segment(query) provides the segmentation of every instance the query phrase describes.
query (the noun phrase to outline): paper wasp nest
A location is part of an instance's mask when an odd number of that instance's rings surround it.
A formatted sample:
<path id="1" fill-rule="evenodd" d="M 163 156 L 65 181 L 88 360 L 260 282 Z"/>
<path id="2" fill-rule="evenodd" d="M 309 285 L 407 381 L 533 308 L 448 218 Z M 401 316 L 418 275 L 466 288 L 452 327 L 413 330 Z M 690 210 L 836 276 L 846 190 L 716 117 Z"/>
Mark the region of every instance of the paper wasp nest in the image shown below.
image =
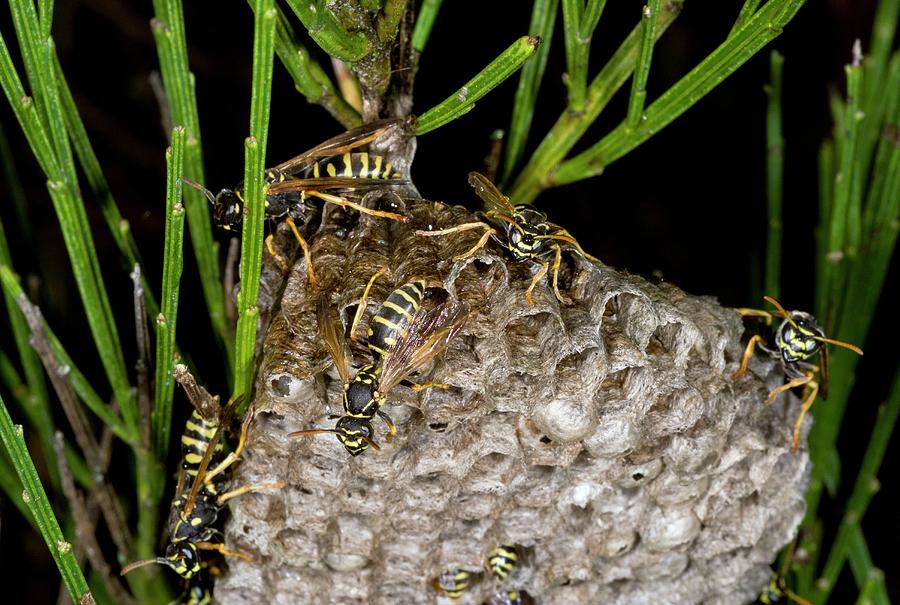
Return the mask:
<path id="1" fill-rule="evenodd" d="M 452 603 L 430 586 L 433 578 L 445 570 L 465 569 L 474 575 L 459 604 L 479 604 L 502 589 L 525 589 L 541 604 L 745 603 L 752 601 L 768 580 L 775 553 L 791 539 L 802 516 L 809 463 L 805 452 L 790 454 L 791 430 L 798 406 L 793 395 L 764 406 L 767 391 L 783 381 L 780 365 L 756 355 L 749 374 L 736 383 L 731 378 L 741 355 L 742 319 L 710 298 L 690 296 L 670 284 L 654 284 L 565 252 L 559 287 L 575 304 L 561 307 L 545 279 L 536 287 L 534 306 L 523 296 L 536 266 L 531 262 L 513 263 L 493 241 L 474 257 L 454 263 L 450 258 L 469 249 L 482 233 L 478 229 L 444 237 L 421 237 L 414 230 L 474 221 L 473 215 L 458 207 L 418 200 L 407 204 L 408 224 L 329 209 L 316 233 L 308 233 L 320 290 L 310 290 L 302 255 L 270 313 L 247 452 L 234 474 L 233 485 L 284 480 L 285 489 L 232 499 L 226 533 L 227 546 L 254 554 L 255 563 L 232 559 L 214 591 L 221 603 L 380 604 Z M 319 292 L 331 292 L 347 326 L 369 277 L 384 265 L 391 271 L 373 287 L 367 318 L 394 287 L 414 278 L 424 279 L 432 292 L 461 298 L 477 311 L 447 350 L 421 376 L 452 386 L 418 393 L 400 385 L 389 394 L 387 408 L 400 430 L 392 445 L 385 442 L 386 426 L 376 418 L 373 424 L 382 449 L 351 458 L 332 433 L 289 439 L 288 432 L 315 427 L 332 427 L 341 409 L 341 384 L 318 332 L 315 310 Z M 484 572 L 484 558 L 499 544 L 518 544 L 524 552 L 520 566 L 501 584 Z"/>

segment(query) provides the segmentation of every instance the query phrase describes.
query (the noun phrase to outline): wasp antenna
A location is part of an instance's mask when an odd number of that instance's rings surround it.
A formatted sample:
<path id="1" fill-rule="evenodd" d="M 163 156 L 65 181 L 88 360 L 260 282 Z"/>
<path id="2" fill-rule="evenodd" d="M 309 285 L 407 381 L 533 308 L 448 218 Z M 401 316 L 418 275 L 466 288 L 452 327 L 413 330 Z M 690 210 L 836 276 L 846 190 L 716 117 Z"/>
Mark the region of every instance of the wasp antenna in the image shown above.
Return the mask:
<path id="1" fill-rule="evenodd" d="M 862 356 L 864 354 L 861 348 L 853 344 L 842 341 L 831 339 L 825 337 L 813 336 L 815 340 L 834 345 L 842 347 L 850 350 Z"/>
<path id="2" fill-rule="evenodd" d="M 203 193 L 212 204 L 216 204 L 216 197 L 210 190 L 206 188 L 202 185 L 186 177 L 182 176 L 181 179 L 182 182 Z"/>
<path id="3" fill-rule="evenodd" d="M 357 436 L 365 441 L 376 450 L 380 450 L 381 449 L 377 442 L 370 438 L 362 435 Z"/>
<path id="4" fill-rule="evenodd" d="M 157 558 L 138 561 L 132 563 L 123 568 L 120 572 L 120 575 L 123 576 L 137 568 L 152 564 L 159 564 L 166 565 L 171 567 L 171 562 L 167 559 L 163 557 L 155 557 Z"/>
<path id="5" fill-rule="evenodd" d="M 772 297 L 768 296 L 762 297 L 771 304 L 776 307 L 776 308 L 783 318 L 787 320 L 795 329 L 799 330 L 799 328 L 793 320 L 791 316 L 777 300 Z"/>
<path id="6" fill-rule="evenodd" d="M 288 434 L 288 437 L 300 437 L 314 435 L 324 433 L 338 433 L 340 432 L 334 429 L 316 428 L 318 429 L 309 429 L 298 431 L 293 432 Z"/>

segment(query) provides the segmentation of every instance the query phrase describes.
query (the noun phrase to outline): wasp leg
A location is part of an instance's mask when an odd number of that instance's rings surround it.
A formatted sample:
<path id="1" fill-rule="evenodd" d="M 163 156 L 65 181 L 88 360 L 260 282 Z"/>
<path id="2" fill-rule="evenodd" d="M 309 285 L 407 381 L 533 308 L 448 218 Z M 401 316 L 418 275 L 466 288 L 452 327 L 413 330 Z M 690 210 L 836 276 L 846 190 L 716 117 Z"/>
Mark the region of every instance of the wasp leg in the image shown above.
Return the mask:
<path id="1" fill-rule="evenodd" d="M 585 258 L 591 262 L 597 263 L 600 260 L 585 252 L 575 238 L 566 230 L 562 228 L 562 230 L 543 236 L 542 239 L 553 239 L 565 242 L 569 244 L 573 247 Z"/>
<path id="2" fill-rule="evenodd" d="M 317 197 L 329 203 L 341 206 L 353 208 L 359 212 L 373 216 L 391 219 L 400 222 L 405 222 L 408 220 L 406 216 L 400 214 L 384 211 L 374 210 L 353 202 L 341 197 L 312 190 L 308 190 L 303 192 L 306 196 Z"/>
<path id="3" fill-rule="evenodd" d="M 194 544 L 200 549 L 205 550 L 210 550 L 218 552 L 224 556 L 229 556 L 242 559 L 253 563 L 255 560 L 253 556 L 242 552 L 229 550 L 224 547 L 224 544 L 204 542 L 198 542 Z"/>
<path id="4" fill-rule="evenodd" d="M 223 505 L 229 499 L 254 491 L 265 489 L 280 489 L 287 485 L 283 482 L 272 482 L 274 483 L 256 484 L 246 485 L 227 492 L 222 494 L 216 499 L 219 506 Z"/>
<path id="5" fill-rule="evenodd" d="M 381 267 L 370 279 L 358 304 L 350 330 L 350 339 L 355 342 L 357 338 L 356 334 L 358 326 L 366 308 L 368 296 L 371 289 L 377 279 L 388 271 L 388 267 Z"/>
<path id="6" fill-rule="evenodd" d="M 432 231 L 418 230 L 414 232 L 418 235 L 425 236 L 432 236 L 447 235 L 453 233 L 465 231 L 477 228 L 483 228 L 485 232 L 476 244 L 465 253 L 452 257 L 454 262 L 467 258 L 475 254 L 481 248 L 485 245 L 490 236 L 497 232 L 489 225 L 480 221 L 478 222 L 466 223 L 458 225 L 452 228 Z"/>
<path id="7" fill-rule="evenodd" d="M 315 275 L 312 261 L 308 244 L 299 232 L 292 217 L 289 217 L 284 220 L 289 226 L 302 249 L 307 267 L 308 279 L 311 287 L 315 289 L 319 286 Z"/>
<path id="8" fill-rule="evenodd" d="M 285 273 L 288 273 L 290 269 L 289 266 L 282 256 L 279 254 L 275 248 L 273 239 L 275 235 L 269 234 L 265 240 L 265 244 L 269 253 L 272 255 L 282 268 Z"/>
<path id="9" fill-rule="evenodd" d="M 773 315 L 767 311 L 748 308 L 735 308 L 736 312 L 743 317 L 756 317 L 763 318 L 767 325 L 771 325 L 773 319 Z"/>
<path id="10" fill-rule="evenodd" d="M 389 430 L 389 434 L 387 435 L 386 440 L 389 444 L 392 442 L 395 435 L 396 435 L 397 431 L 396 427 L 390 416 L 381 410 L 377 410 L 377 414 L 387 425 Z"/>
<path id="11" fill-rule="evenodd" d="M 417 392 L 430 388 L 449 389 L 450 385 L 443 383 L 430 382 L 422 384 L 414 383 L 405 380 L 401 382 L 401 384 L 410 388 L 414 391 Z"/>
<path id="12" fill-rule="evenodd" d="M 732 376 L 733 380 L 737 380 L 743 376 L 747 369 L 750 360 L 754 352 L 757 343 L 766 344 L 764 339 L 759 335 L 753 335 L 749 341 L 747 346 L 744 351 L 739 369 Z"/>
<path id="13" fill-rule="evenodd" d="M 796 454 L 799 448 L 799 438 L 803 419 L 814 402 L 819 390 L 819 384 L 815 381 L 811 380 L 812 376 L 808 376 L 808 383 L 809 393 L 801 406 L 801 410 L 794 427 L 793 436 L 792 453 Z"/>
<path id="14" fill-rule="evenodd" d="M 801 386 L 810 382 L 812 378 L 810 374 L 805 376 L 793 379 L 786 383 L 772 390 L 769 395 L 766 402 L 767 404 L 771 404 L 779 394 L 798 386 Z"/>
<path id="15" fill-rule="evenodd" d="M 554 250 L 555 254 L 553 268 L 552 286 L 556 297 L 562 304 L 567 305 L 573 304 L 573 301 L 569 298 L 564 296 L 559 292 L 558 285 L 558 275 L 561 264 L 561 248 L 558 244 L 554 244 L 550 247 Z"/>
<path id="16" fill-rule="evenodd" d="M 541 268 L 533 278 L 526 292 L 526 299 L 529 304 L 533 305 L 534 301 L 532 297 L 532 292 L 537 284 L 546 274 L 550 264 L 539 259 L 535 259 L 541 266 Z"/>
<path id="17" fill-rule="evenodd" d="M 252 406 L 245 414 L 240 433 L 238 443 L 234 451 L 230 453 L 214 468 L 209 470 L 204 477 L 204 482 L 207 486 L 211 485 L 212 478 L 223 472 L 238 459 L 244 447 L 250 424 L 253 414 Z"/>

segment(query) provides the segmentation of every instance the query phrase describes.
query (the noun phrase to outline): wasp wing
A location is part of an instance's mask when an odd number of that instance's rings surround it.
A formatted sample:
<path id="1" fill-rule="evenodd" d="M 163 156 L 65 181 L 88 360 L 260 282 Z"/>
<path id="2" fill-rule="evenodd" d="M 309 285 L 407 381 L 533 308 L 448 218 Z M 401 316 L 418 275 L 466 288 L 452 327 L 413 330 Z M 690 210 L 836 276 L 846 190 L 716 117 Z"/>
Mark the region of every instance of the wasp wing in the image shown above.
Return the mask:
<path id="1" fill-rule="evenodd" d="M 382 136 L 390 129 L 409 120 L 409 118 L 390 118 L 372 122 L 368 124 L 349 130 L 326 141 L 278 165 L 273 168 L 289 175 L 298 173 L 310 167 L 317 159 L 339 155 L 369 143 Z"/>
<path id="2" fill-rule="evenodd" d="M 350 374 L 347 348 L 342 329 L 338 329 L 339 320 L 332 311 L 327 295 L 323 294 L 318 300 L 317 309 L 318 324 L 319 332 L 327 347 L 343 383 L 346 384 L 350 382 Z"/>
<path id="3" fill-rule="evenodd" d="M 350 190 L 357 191 L 366 191 L 378 188 L 407 185 L 409 183 L 408 179 L 382 179 L 339 177 L 328 177 L 324 178 L 290 178 L 270 185 L 268 191 L 269 195 L 291 192 L 306 191 Z"/>
<path id="4" fill-rule="evenodd" d="M 502 194 L 492 182 L 483 175 L 477 172 L 470 172 L 468 179 L 469 183 L 475 190 L 477 194 L 483 201 L 485 210 L 489 212 L 492 211 L 511 216 L 515 213 L 515 209 L 508 197 Z"/>
<path id="5" fill-rule="evenodd" d="M 398 340 L 394 346 L 388 349 L 383 358 L 379 382 L 381 392 L 385 394 L 400 382 L 446 349 L 450 342 L 459 332 L 470 315 L 469 305 L 459 301 L 448 301 L 435 308 L 417 313 L 408 329 L 406 336 Z"/>
<path id="6" fill-rule="evenodd" d="M 219 417 L 217 429 L 207 445 L 206 449 L 198 467 L 198 471 L 191 485 L 189 493 L 186 500 L 183 514 L 185 517 L 189 516 L 195 505 L 197 496 L 206 476 L 209 467 L 217 446 L 222 437 L 225 427 L 229 426 L 235 410 L 246 397 L 242 396 L 240 397 L 231 399 L 221 411 Z M 246 413 L 249 414 L 253 411 L 248 409 Z"/>

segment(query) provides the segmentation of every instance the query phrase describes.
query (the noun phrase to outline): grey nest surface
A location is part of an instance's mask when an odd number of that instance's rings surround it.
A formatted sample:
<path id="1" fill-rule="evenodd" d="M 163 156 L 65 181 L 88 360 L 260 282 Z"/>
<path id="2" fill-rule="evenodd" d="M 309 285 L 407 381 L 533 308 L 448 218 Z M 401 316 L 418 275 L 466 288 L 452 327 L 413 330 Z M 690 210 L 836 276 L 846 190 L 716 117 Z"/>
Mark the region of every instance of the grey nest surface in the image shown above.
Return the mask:
<path id="1" fill-rule="evenodd" d="M 284 480 L 287 487 L 232 499 L 225 531 L 227 547 L 253 553 L 255 562 L 233 559 L 214 587 L 217 602 L 261 604 L 425 604 L 454 602 L 431 587 L 433 579 L 446 570 L 467 570 L 472 578 L 457 604 L 480 604 L 504 590 L 526 590 L 538 604 L 748 603 L 767 582 L 776 552 L 792 539 L 803 514 L 809 463 L 805 450 L 791 455 L 791 430 L 799 405 L 790 393 L 765 406 L 766 394 L 785 379 L 778 361 L 757 355 L 741 381 L 731 379 L 742 353 L 740 316 L 711 298 L 690 296 L 671 284 L 647 282 L 564 250 L 559 287 L 573 304 L 559 304 L 547 278 L 535 288 L 533 306 L 524 296 L 537 264 L 512 261 L 494 241 L 466 260 L 452 260 L 479 240 L 480 229 L 437 238 L 415 235 L 415 229 L 442 228 L 478 219 L 462 208 L 417 199 L 406 203 L 406 224 L 327 207 L 319 227 L 308 233 L 319 289 L 310 288 L 302 255 L 269 307 L 247 449 L 233 476 L 232 486 Z M 368 279 L 385 265 L 391 272 L 375 283 L 363 325 L 393 288 L 413 279 L 423 279 L 433 295 L 463 299 L 475 312 L 447 350 L 421 371 L 419 379 L 446 383 L 450 388 L 415 392 L 401 385 L 390 392 L 385 409 L 397 423 L 397 438 L 386 444 L 384 423 L 372 422 L 382 449 L 351 458 L 332 433 L 290 439 L 291 431 L 332 426 L 341 411 L 342 384 L 317 329 L 316 302 L 324 291 L 348 326 Z M 489 551 L 501 544 L 516 544 L 522 561 L 502 583 L 484 569 Z"/>

